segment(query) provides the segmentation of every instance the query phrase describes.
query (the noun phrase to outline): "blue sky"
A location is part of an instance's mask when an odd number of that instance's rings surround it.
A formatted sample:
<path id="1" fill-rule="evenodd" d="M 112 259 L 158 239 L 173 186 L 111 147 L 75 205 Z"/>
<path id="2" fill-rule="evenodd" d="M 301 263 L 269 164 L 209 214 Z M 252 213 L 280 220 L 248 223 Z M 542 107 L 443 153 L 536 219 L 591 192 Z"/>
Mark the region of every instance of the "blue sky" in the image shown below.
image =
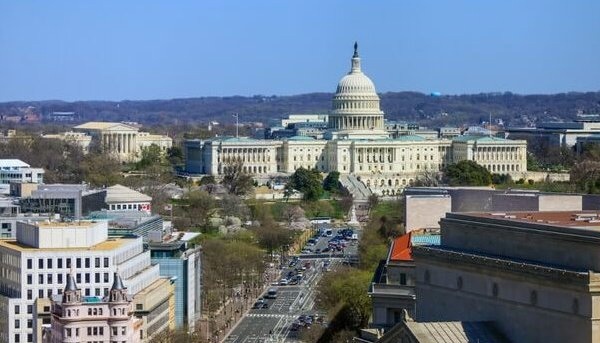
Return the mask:
<path id="1" fill-rule="evenodd" d="M 334 91 L 338 79 L 348 71 L 354 40 L 358 41 L 364 70 L 374 81 L 379 92 L 407 90 L 453 94 L 505 91 L 520 93 L 547 93 L 600 90 L 600 1 L 536 1 L 361 1 L 349 0 L 281 1 L 4 1 L 0 2 L 0 101 L 60 99 L 69 101 L 84 100 L 161 99 L 206 96 L 272 94 L 280 95 Z"/>

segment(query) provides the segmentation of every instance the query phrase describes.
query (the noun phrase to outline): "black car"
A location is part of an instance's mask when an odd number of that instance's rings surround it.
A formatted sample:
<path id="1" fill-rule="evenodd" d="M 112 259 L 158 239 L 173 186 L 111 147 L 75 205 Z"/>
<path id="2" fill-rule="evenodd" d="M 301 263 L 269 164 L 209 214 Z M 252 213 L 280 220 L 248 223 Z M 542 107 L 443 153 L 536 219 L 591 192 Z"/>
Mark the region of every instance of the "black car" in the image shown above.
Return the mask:
<path id="1" fill-rule="evenodd" d="M 269 304 L 265 302 L 265 303 L 262 304 L 261 308 L 263 309 L 267 309 L 269 308 Z"/>

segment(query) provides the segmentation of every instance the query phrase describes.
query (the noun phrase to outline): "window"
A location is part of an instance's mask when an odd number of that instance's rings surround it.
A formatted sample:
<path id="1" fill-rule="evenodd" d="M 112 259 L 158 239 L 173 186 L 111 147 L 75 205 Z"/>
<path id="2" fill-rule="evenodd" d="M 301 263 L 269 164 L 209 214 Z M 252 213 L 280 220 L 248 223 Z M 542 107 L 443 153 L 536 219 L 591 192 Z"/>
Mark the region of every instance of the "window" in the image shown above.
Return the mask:
<path id="1" fill-rule="evenodd" d="M 77 258 L 76 261 L 76 268 L 81 268 L 82 264 L 81 263 L 81 258 Z"/>
<path id="2" fill-rule="evenodd" d="M 33 265 L 32 259 L 27 259 L 27 269 L 32 269 L 32 263 Z"/>
<path id="3" fill-rule="evenodd" d="M 51 269 L 52 267 L 53 269 L 53 262 L 51 258 L 48 258 L 47 261 L 47 268 Z"/>
<path id="4" fill-rule="evenodd" d="M 109 282 L 109 273 L 104 273 L 104 282 Z"/>
<path id="5" fill-rule="evenodd" d="M 116 327 L 112 327 L 112 335 L 114 336 L 118 335 L 118 328 Z"/>
<path id="6" fill-rule="evenodd" d="M 89 283 L 90 281 L 90 275 L 89 273 L 85 273 L 85 283 Z"/>
<path id="7" fill-rule="evenodd" d="M 400 284 L 402 285 L 406 285 L 406 273 L 401 273 L 400 276 Z"/>
<path id="8" fill-rule="evenodd" d="M 27 314 L 32 314 L 33 312 L 33 305 L 27 305 Z"/>
<path id="9" fill-rule="evenodd" d="M 16 314 L 20 314 L 20 307 L 19 305 L 15 305 L 14 312 Z"/>
<path id="10" fill-rule="evenodd" d="M 98 283 L 100 282 L 100 273 L 95 273 L 95 282 Z"/>
<path id="11" fill-rule="evenodd" d="M 31 328 L 33 327 L 33 323 L 32 319 L 27 319 L 27 328 Z"/>
<path id="12" fill-rule="evenodd" d="M 27 284 L 30 285 L 32 284 L 32 278 L 33 278 L 32 274 L 28 274 L 27 277 Z"/>
<path id="13" fill-rule="evenodd" d="M 31 289 L 28 289 L 27 292 L 27 300 L 32 300 L 33 296 L 32 294 L 33 294 Z M 30 306 L 32 305 L 27 305 Z"/>
<path id="14" fill-rule="evenodd" d="M 20 320 L 18 319 L 16 319 L 14 324 L 14 328 L 17 329 L 21 328 L 20 327 Z"/>
<path id="15" fill-rule="evenodd" d="M 58 284 L 62 284 L 63 282 L 63 274 L 58 274 L 57 277 L 57 282 Z"/>
<path id="16" fill-rule="evenodd" d="M 58 258 L 57 261 L 57 267 L 59 268 L 63 268 L 63 260 L 62 258 Z"/>
<path id="17" fill-rule="evenodd" d="M 20 336 L 19 334 L 15 334 L 14 337 L 14 339 L 15 343 L 19 343 L 20 341 Z"/>
<path id="18" fill-rule="evenodd" d="M 77 273 L 76 276 L 76 281 L 77 283 L 81 283 L 81 273 Z"/>
<path id="19" fill-rule="evenodd" d="M 52 289 L 47 289 L 47 298 L 48 298 L 50 299 L 52 295 L 53 294 Z"/>
<path id="20" fill-rule="evenodd" d="M 44 284 L 44 276 L 43 274 L 39 274 L 38 277 L 38 284 Z"/>
<path id="21" fill-rule="evenodd" d="M 27 342 L 33 342 L 33 337 L 31 333 L 27 334 Z"/>
<path id="22" fill-rule="evenodd" d="M 85 266 L 86 268 L 90 268 L 90 258 L 85 258 Z"/>
<path id="23" fill-rule="evenodd" d="M 52 274 L 47 274 L 47 284 L 52 284 L 53 280 L 51 279 L 53 279 Z"/>
<path id="24" fill-rule="evenodd" d="M 66 268 L 71 268 L 71 258 L 67 258 L 66 261 Z"/>
<path id="25" fill-rule="evenodd" d="M 107 268 L 109 267 L 109 258 L 106 258 L 105 256 L 104 261 L 104 267 Z"/>
<path id="26" fill-rule="evenodd" d="M 38 268 L 43 269 L 44 263 L 43 259 L 38 259 Z"/>
<path id="27" fill-rule="evenodd" d="M 90 296 L 90 289 L 88 288 L 86 288 L 84 294 L 85 292 L 85 296 Z"/>
<path id="28" fill-rule="evenodd" d="M 100 267 L 100 258 L 95 258 L 95 267 L 98 268 Z"/>
<path id="29" fill-rule="evenodd" d="M 39 289 L 38 292 L 38 298 L 43 298 L 44 296 L 44 291 L 43 289 Z"/>

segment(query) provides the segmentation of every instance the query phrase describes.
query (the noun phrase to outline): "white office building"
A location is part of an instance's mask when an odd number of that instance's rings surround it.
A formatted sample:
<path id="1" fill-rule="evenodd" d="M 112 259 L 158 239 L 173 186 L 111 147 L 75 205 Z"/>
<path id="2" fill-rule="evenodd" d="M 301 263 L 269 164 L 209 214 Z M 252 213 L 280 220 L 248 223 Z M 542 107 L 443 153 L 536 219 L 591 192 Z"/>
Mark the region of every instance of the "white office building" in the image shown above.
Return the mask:
<path id="1" fill-rule="evenodd" d="M 34 312 L 34 303 L 37 298 L 48 298 L 55 294 L 62 294 L 67 274 L 72 273 L 84 296 L 106 296 L 113 282 L 113 274 L 118 271 L 127 285 L 130 294 L 134 295 L 159 279 L 159 266 L 151 264 L 150 251 L 144 251 L 142 238 L 108 238 L 108 229 L 107 222 L 80 221 L 72 222 L 46 222 L 35 223 L 18 222 L 16 240 L 0 240 L 0 314 L 0 342 L 13 342 L 17 343 L 40 341 L 36 336 Z"/>
<path id="2" fill-rule="evenodd" d="M 10 190 L 10 182 L 33 183 L 43 183 L 44 170 L 41 168 L 33 168 L 28 164 L 18 159 L 0 159 L 0 194 L 9 194 Z"/>

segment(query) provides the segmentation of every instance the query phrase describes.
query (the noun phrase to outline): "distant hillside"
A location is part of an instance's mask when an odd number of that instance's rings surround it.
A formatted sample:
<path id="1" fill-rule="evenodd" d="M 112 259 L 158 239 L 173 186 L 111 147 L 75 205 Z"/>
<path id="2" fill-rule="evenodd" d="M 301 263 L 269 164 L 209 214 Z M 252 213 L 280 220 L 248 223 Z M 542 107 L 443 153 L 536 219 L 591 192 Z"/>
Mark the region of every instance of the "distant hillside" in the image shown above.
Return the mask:
<path id="1" fill-rule="evenodd" d="M 101 120 L 106 121 L 135 121 L 148 125 L 214 121 L 233 122 L 232 113 L 239 113 L 243 122 L 268 122 L 272 119 L 278 119 L 290 113 L 325 113 L 330 109 L 332 93 L 313 93 L 290 96 L 210 97 L 164 100 L 132 101 L 82 101 L 74 102 L 52 101 L 14 102 L 0 103 L 0 117 L 16 116 L 29 106 L 35 107 L 34 111 L 46 118 L 48 114 L 57 111 L 72 111 L 76 113 L 77 121 Z M 578 112 L 591 113 L 600 113 L 600 92 L 577 93 L 573 92 L 549 95 L 521 95 L 510 93 L 488 93 L 452 96 L 434 96 L 413 92 L 390 92 L 381 94 L 381 104 L 387 119 L 396 120 L 415 121 L 432 127 L 444 125 L 473 124 L 488 120 L 490 112 L 495 119 L 502 119 L 506 125 L 514 126 L 531 125 L 539 121 L 554 120 L 573 120 Z"/>

